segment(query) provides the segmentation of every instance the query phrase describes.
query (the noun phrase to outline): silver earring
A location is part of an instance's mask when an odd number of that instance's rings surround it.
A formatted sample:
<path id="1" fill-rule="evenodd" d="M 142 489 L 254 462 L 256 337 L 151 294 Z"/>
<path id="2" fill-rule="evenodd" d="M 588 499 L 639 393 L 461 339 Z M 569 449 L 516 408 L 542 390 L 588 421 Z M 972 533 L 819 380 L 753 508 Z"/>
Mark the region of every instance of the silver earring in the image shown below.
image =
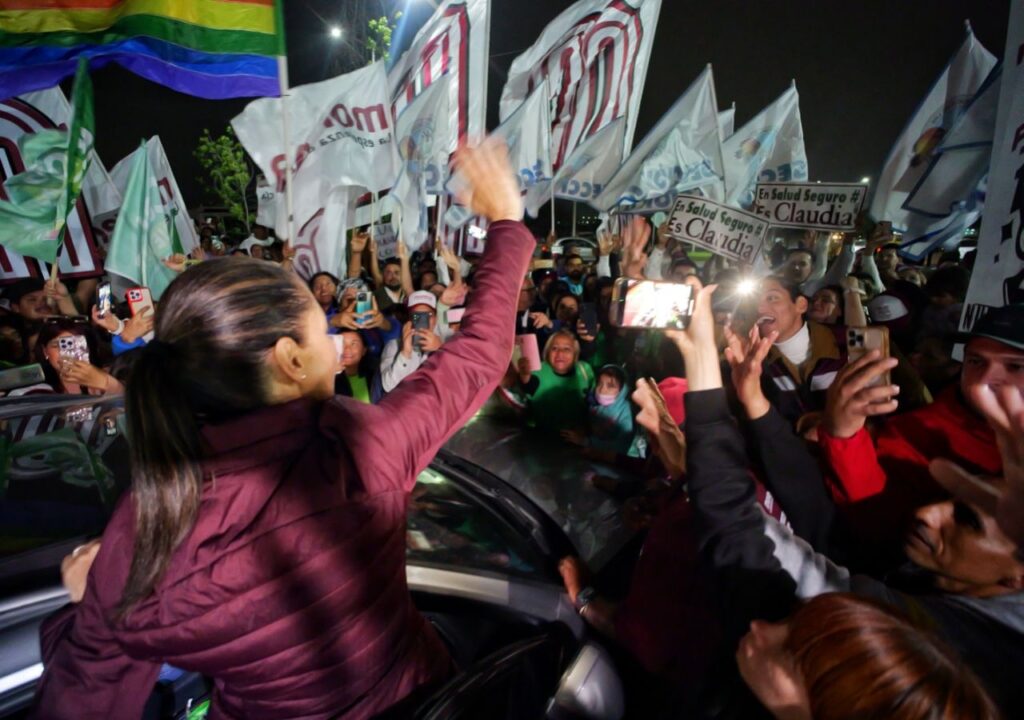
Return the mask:
<path id="1" fill-rule="evenodd" d="M 305 374 L 303 374 L 300 379 L 304 381 L 305 380 L 307 379 L 307 375 Z"/>

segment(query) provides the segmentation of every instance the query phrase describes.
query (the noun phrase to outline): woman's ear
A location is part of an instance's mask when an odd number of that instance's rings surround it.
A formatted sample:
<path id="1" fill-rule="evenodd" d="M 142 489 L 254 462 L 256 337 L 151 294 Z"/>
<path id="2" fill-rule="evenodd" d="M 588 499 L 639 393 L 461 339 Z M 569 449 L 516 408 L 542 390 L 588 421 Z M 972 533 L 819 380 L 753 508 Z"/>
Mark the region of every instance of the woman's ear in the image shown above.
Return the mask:
<path id="1" fill-rule="evenodd" d="M 307 372 L 303 355 L 300 347 L 292 337 L 282 336 L 275 344 L 271 352 L 271 361 L 276 379 L 281 382 L 287 382 L 298 384 L 306 379 Z"/>

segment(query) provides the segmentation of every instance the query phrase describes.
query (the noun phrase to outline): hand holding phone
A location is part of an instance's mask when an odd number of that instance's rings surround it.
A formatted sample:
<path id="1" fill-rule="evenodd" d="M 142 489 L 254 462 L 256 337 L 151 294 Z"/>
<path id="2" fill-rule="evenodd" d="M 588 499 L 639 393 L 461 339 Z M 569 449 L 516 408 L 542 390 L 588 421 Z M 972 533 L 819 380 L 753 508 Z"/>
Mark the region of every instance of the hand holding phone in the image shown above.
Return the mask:
<path id="1" fill-rule="evenodd" d="M 97 287 L 97 314 L 99 318 L 106 318 L 110 313 L 112 309 L 112 291 L 110 282 L 105 282 Z"/>
<path id="2" fill-rule="evenodd" d="M 615 283 L 610 311 L 610 319 L 613 324 L 625 328 L 668 329 L 686 329 L 692 314 L 695 297 L 693 286 L 683 283 L 672 283 L 620 278 Z"/>

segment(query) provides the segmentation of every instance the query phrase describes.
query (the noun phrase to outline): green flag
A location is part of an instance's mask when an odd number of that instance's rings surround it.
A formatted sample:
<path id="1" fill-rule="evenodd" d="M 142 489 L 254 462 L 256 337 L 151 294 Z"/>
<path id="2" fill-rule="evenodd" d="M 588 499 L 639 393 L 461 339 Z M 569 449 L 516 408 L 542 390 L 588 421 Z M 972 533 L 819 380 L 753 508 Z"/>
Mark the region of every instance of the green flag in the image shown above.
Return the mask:
<path id="1" fill-rule="evenodd" d="M 94 143 L 94 120 L 92 84 L 87 71 L 88 61 L 83 57 L 79 62 L 73 87 L 71 128 L 67 130 L 47 130 L 23 136 L 19 139 L 19 147 L 26 170 L 3 183 L 9 200 L 0 200 L 0 244 L 16 253 L 54 264 L 58 255 L 68 215 L 73 209 L 81 191 Z"/>
<path id="2" fill-rule="evenodd" d="M 110 240 L 105 266 L 108 271 L 149 288 L 155 301 L 159 299 L 176 274 L 161 262 L 174 252 L 172 237 L 153 169 L 150 164 L 146 146 L 144 142 L 133 155 L 131 170 L 118 217 Z"/>

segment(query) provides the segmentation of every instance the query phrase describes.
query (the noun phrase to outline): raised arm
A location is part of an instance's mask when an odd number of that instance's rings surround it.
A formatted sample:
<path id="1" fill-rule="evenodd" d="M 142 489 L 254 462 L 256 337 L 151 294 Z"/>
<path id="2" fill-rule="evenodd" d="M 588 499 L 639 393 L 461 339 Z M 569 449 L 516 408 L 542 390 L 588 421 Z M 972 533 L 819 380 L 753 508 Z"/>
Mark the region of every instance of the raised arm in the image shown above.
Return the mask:
<path id="1" fill-rule="evenodd" d="M 398 256 L 401 268 L 401 282 L 404 293 L 408 296 L 415 291 L 411 270 L 409 252 L 407 247 L 403 238 L 399 238 L 397 249 Z"/>
<path id="2" fill-rule="evenodd" d="M 418 472 L 426 466 L 446 440 L 476 412 L 504 376 L 512 353 L 514 318 L 519 289 L 536 243 L 521 221 L 522 207 L 517 181 L 511 169 L 504 146 L 490 140 L 476 150 L 461 150 L 456 157 L 460 170 L 467 179 L 469 196 L 463 199 L 476 213 L 491 220 L 486 250 L 476 274 L 477 285 L 458 334 L 430 357 L 428 361 L 376 406 L 365 406 L 339 399 L 331 400 L 322 423 L 326 430 L 339 433 L 354 458 L 366 487 L 372 492 L 411 490 Z"/>

